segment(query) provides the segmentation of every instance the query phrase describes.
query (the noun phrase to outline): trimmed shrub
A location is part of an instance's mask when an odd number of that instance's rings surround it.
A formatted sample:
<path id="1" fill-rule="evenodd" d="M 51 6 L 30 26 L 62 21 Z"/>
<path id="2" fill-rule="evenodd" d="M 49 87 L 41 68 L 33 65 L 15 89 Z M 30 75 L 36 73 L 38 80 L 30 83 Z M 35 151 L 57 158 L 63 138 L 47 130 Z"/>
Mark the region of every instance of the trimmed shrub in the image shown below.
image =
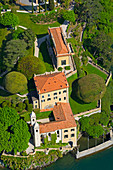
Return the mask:
<path id="1" fill-rule="evenodd" d="M 70 70 L 70 66 L 65 66 L 65 70 Z"/>
<path id="2" fill-rule="evenodd" d="M 33 76 L 33 74 L 41 74 L 45 72 L 46 70 L 44 62 L 38 58 L 33 56 L 27 56 L 23 57 L 19 62 L 18 65 L 17 70 L 23 73 L 27 78 L 29 81 Z"/>
<path id="3" fill-rule="evenodd" d="M 63 69 L 64 68 L 60 67 L 59 66 L 58 71 L 62 71 Z"/>
<path id="4" fill-rule="evenodd" d="M 78 98 L 84 102 L 87 103 L 93 102 L 102 98 L 106 90 L 106 88 L 105 83 L 103 78 L 95 74 L 90 74 L 88 75 L 83 77 L 77 81 L 76 88 L 75 92 Z"/>
<path id="5" fill-rule="evenodd" d="M 21 92 L 27 89 L 27 80 L 25 76 L 21 73 L 13 71 L 9 73 L 5 76 L 4 81 L 4 85 L 6 90 L 13 94 Z"/>

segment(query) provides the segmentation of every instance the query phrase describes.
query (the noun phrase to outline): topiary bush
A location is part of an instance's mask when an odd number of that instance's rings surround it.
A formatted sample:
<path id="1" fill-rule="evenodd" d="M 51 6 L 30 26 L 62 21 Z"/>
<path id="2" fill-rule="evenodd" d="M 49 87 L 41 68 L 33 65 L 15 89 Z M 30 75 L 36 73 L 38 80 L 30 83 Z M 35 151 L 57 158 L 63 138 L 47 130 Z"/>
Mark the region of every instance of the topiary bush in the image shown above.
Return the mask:
<path id="1" fill-rule="evenodd" d="M 26 56 L 22 58 L 18 63 L 17 70 L 23 73 L 27 78 L 29 81 L 33 76 L 33 74 L 41 74 L 45 72 L 46 70 L 44 62 L 38 58 L 33 56 Z"/>
<path id="2" fill-rule="evenodd" d="M 70 66 L 65 66 L 65 70 L 70 70 Z"/>
<path id="3" fill-rule="evenodd" d="M 21 92 L 27 89 L 27 80 L 25 76 L 21 73 L 14 71 L 13 71 L 9 73 L 5 76 L 4 81 L 3 79 L 5 89 L 11 93 L 14 94 Z"/>
<path id="4" fill-rule="evenodd" d="M 63 69 L 64 68 L 60 67 L 59 66 L 58 71 L 62 71 Z"/>
<path id="5" fill-rule="evenodd" d="M 83 77 L 77 81 L 76 85 L 75 92 L 78 98 L 84 102 L 87 103 L 93 102 L 102 98 L 106 90 L 106 88 L 105 83 L 103 78 L 95 74 L 90 74 L 88 75 Z"/>

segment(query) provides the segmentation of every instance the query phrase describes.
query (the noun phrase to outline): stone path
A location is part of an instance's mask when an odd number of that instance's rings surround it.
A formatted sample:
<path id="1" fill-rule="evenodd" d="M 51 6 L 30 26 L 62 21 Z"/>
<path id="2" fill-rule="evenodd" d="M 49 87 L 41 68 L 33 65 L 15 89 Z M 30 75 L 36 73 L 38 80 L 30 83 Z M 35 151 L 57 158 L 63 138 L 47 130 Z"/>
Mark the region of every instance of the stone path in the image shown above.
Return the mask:
<path id="1" fill-rule="evenodd" d="M 27 30 L 27 28 L 23 26 L 19 25 L 17 26 L 25 30 Z"/>
<path id="2" fill-rule="evenodd" d="M 29 154 L 34 152 L 34 147 L 33 140 L 31 138 L 28 144 L 30 146 L 26 149 L 26 153 Z"/>

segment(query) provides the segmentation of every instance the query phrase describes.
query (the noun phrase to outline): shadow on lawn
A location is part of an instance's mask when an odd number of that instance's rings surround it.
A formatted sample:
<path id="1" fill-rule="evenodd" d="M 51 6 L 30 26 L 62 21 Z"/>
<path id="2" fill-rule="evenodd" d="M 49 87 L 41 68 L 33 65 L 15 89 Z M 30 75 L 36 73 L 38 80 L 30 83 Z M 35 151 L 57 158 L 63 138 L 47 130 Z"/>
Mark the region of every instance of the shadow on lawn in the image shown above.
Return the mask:
<path id="1" fill-rule="evenodd" d="M 87 104 L 85 103 L 77 97 L 76 93 L 77 89 L 77 83 L 79 79 L 75 79 L 77 80 L 73 81 L 72 85 L 72 89 L 71 96 L 70 97 L 78 103 L 81 104 Z"/>
<path id="2" fill-rule="evenodd" d="M 49 34 L 47 33 L 45 34 L 41 34 L 37 35 L 37 37 L 38 39 L 43 37 Z"/>

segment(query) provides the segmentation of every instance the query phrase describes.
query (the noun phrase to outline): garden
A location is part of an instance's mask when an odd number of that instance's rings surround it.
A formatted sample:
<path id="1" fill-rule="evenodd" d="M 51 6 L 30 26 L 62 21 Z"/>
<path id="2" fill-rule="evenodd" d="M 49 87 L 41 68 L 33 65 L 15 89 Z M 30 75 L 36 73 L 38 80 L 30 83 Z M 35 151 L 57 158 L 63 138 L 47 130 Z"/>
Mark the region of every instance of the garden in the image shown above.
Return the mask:
<path id="1" fill-rule="evenodd" d="M 52 63 L 52 59 L 51 59 L 49 54 L 48 51 L 46 41 L 44 41 L 41 45 L 39 51 L 39 59 L 40 59 L 44 62 L 45 66 L 47 72 L 54 71 L 53 64 Z"/>

